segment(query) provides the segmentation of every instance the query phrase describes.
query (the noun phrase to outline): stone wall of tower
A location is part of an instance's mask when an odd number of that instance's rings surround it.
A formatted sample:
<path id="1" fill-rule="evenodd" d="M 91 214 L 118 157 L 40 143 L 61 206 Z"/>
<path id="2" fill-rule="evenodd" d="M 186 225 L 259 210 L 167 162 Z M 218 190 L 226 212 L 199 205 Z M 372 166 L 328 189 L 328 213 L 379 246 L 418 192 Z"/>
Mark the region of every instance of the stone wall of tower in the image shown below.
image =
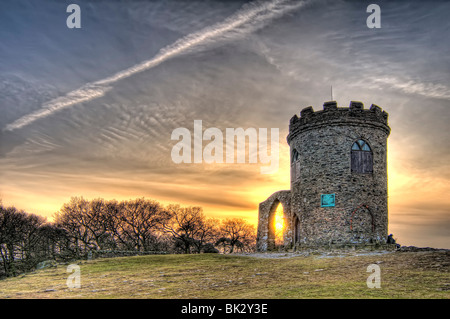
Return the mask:
<path id="1" fill-rule="evenodd" d="M 274 237 L 271 222 L 276 205 L 282 202 L 287 226 L 284 233 L 284 247 L 288 248 L 293 246 L 314 247 L 386 243 L 388 227 L 387 153 L 387 139 L 390 133 L 388 122 L 388 114 L 375 105 L 366 110 L 361 102 L 351 102 L 348 108 L 337 107 L 336 101 L 325 102 L 322 110 L 314 112 L 312 107 L 303 108 L 299 116 L 295 115 L 290 120 L 287 142 L 290 146 L 291 168 L 291 190 L 277 192 L 260 204 L 257 243 L 257 250 L 264 251 L 274 248 Z M 371 171 L 362 173 L 352 171 L 351 164 L 352 144 L 359 140 L 364 140 L 370 148 Z M 326 208 L 321 205 L 322 194 L 334 194 L 335 204 Z"/>

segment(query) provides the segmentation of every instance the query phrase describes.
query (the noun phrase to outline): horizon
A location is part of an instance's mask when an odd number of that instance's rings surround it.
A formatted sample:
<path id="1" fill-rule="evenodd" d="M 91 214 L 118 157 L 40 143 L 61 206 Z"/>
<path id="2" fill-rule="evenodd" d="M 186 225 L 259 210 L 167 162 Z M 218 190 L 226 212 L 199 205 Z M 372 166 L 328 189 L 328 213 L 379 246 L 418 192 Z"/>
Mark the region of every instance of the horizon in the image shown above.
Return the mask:
<path id="1" fill-rule="evenodd" d="M 259 204 L 276 191 L 290 188 L 289 146 L 286 142 L 290 118 L 307 105 L 321 111 L 323 103 L 332 99 L 341 107 L 348 107 L 350 101 L 362 101 L 365 109 L 375 103 L 389 114 L 388 162 L 389 230 L 402 246 L 450 248 L 450 199 L 444 195 L 450 191 L 450 107 L 450 43 L 447 39 L 450 23 L 446 17 L 450 4 L 442 1 L 418 3 L 377 1 L 381 8 L 381 28 L 371 29 L 366 26 L 368 4 L 348 1 L 195 1 L 115 2 L 76 1 L 81 9 L 81 29 L 69 29 L 66 24 L 68 1 L 35 3 L 20 1 L 6 1 L 0 16 L 0 164 L 0 200 L 5 205 L 49 218 L 73 197 L 125 200 L 143 198 L 155 200 L 163 205 L 200 206 L 207 217 L 219 218 L 240 217 L 257 226 Z M 179 127 L 194 132 L 195 120 L 203 121 L 203 129 L 216 128 L 224 133 L 227 128 L 275 128 L 279 130 L 279 163 L 277 172 L 261 174 L 264 163 L 173 163 L 171 152 L 177 141 L 171 139 L 171 133 Z"/>

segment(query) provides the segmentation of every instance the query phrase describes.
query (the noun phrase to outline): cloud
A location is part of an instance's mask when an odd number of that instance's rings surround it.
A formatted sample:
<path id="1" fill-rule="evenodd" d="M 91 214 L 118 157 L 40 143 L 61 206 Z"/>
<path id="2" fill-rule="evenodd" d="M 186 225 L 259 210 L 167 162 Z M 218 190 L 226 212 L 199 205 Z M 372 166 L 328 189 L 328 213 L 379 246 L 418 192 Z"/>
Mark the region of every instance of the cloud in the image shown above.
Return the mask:
<path id="1" fill-rule="evenodd" d="M 110 87 L 105 87 L 94 84 L 87 84 L 82 87 L 78 89 L 67 94 L 66 96 L 57 98 L 49 102 L 44 104 L 42 108 L 36 111 L 26 115 L 7 125 L 3 130 L 10 131 L 21 128 L 28 125 L 33 122 L 41 118 L 44 118 L 52 114 L 57 111 L 65 108 L 72 105 L 84 102 L 103 96 L 107 91 L 111 89 Z"/>
<path id="2" fill-rule="evenodd" d="M 374 85 L 381 84 L 383 89 L 388 88 L 392 90 L 400 90 L 408 94 L 416 94 L 431 98 L 437 98 L 441 99 L 450 100 L 450 87 L 440 83 L 438 84 L 423 82 L 418 82 L 411 79 L 403 79 L 399 77 L 391 76 L 385 76 L 383 77 L 375 78 L 371 80 Z"/>
<path id="3" fill-rule="evenodd" d="M 29 79 L 26 75 L 21 75 L 10 73 L 0 73 L 0 127 L 4 126 L 19 116 L 24 116 L 33 111 L 33 106 L 42 104 L 56 96 L 56 90 L 49 85 Z"/>
<path id="4" fill-rule="evenodd" d="M 217 44 L 218 42 L 236 39 L 263 27 L 273 19 L 278 18 L 284 14 L 304 5 L 307 1 L 274 0 L 269 2 L 256 1 L 246 5 L 240 10 L 222 22 L 213 25 L 205 28 L 197 32 L 192 33 L 178 40 L 174 43 L 161 49 L 158 54 L 151 59 L 124 70 L 104 79 L 91 83 L 86 84 L 80 88 L 67 94 L 66 96 L 55 99 L 43 105 L 43 108 L 20 118 L 12 123 L 8 124 L 4 130 L 9 131 L 21 128 L 41 118 L 47 117 L 57 111 L 70 106 L 97 98 L 102 96 L 110 89 L 109 85 L 126 78 L 159 65 L 167 60 L 177 56 Z"/>

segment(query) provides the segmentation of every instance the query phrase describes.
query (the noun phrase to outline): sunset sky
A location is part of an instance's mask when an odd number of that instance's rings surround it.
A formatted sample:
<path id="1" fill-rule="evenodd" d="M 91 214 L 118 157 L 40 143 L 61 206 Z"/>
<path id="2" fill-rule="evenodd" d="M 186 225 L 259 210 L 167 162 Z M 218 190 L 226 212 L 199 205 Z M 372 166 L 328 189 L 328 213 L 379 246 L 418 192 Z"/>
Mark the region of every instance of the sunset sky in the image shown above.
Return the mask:
<path id="1" fill-rule="evenodd" d="M 286 140 L 290 118 L 309 104 L 319 111 L 330 98 L 330 87 L 339 106 L 348 106 L 351 100 L 363 102 L 367 109 L 373 102 L 389 113 L 390 136 L 388 140 L 389 230 L 400 244 L 450 248 L 450 19 L 450 1 L 436 1 L 114 1 L 54 0 L 42 1 L 2 0 L 0 15 L 0 196 L 2 202 L 49 218 L 74 196 L 87 198 L 128 199 L 143 197 L 167 203 L 202 206 L 206 215 L 213 217 L 243 217 L 255 224 L 257 220 L 258 205 L 275 191 L 289 189 L 289 150 Z M 261 164 L 174 164 L 170 156 L 176 141 L 170 140 L 173 129 L 184 127 L 193 132 L 194 120 L 202 120 L 203 128 L 279 128 L 279 170 L 272 174 L 260 174 Z M 375 2 L 381 7 L 381 29 L 368 29 L 366 6 Z M 81 7 L 81 29 L 68 29 L 66 7 L 73 2 Z"/>

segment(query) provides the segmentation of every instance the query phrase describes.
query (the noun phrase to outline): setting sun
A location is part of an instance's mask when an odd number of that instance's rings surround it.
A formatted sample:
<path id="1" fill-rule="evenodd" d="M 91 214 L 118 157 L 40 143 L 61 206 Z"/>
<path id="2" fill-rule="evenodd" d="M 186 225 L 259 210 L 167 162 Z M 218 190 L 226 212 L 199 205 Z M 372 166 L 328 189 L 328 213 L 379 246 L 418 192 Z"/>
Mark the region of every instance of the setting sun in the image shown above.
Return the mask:
<path id="1" fill-rule="evenodd" d="M 282 244 L 283 240 L 283 232 L 285 225 L 284 215 L 283 208 L 281 204 L 278 204 L 278 206 L 275 212 L 274 219 L 275 234 L 275 238 L 276 244 Z"/>

